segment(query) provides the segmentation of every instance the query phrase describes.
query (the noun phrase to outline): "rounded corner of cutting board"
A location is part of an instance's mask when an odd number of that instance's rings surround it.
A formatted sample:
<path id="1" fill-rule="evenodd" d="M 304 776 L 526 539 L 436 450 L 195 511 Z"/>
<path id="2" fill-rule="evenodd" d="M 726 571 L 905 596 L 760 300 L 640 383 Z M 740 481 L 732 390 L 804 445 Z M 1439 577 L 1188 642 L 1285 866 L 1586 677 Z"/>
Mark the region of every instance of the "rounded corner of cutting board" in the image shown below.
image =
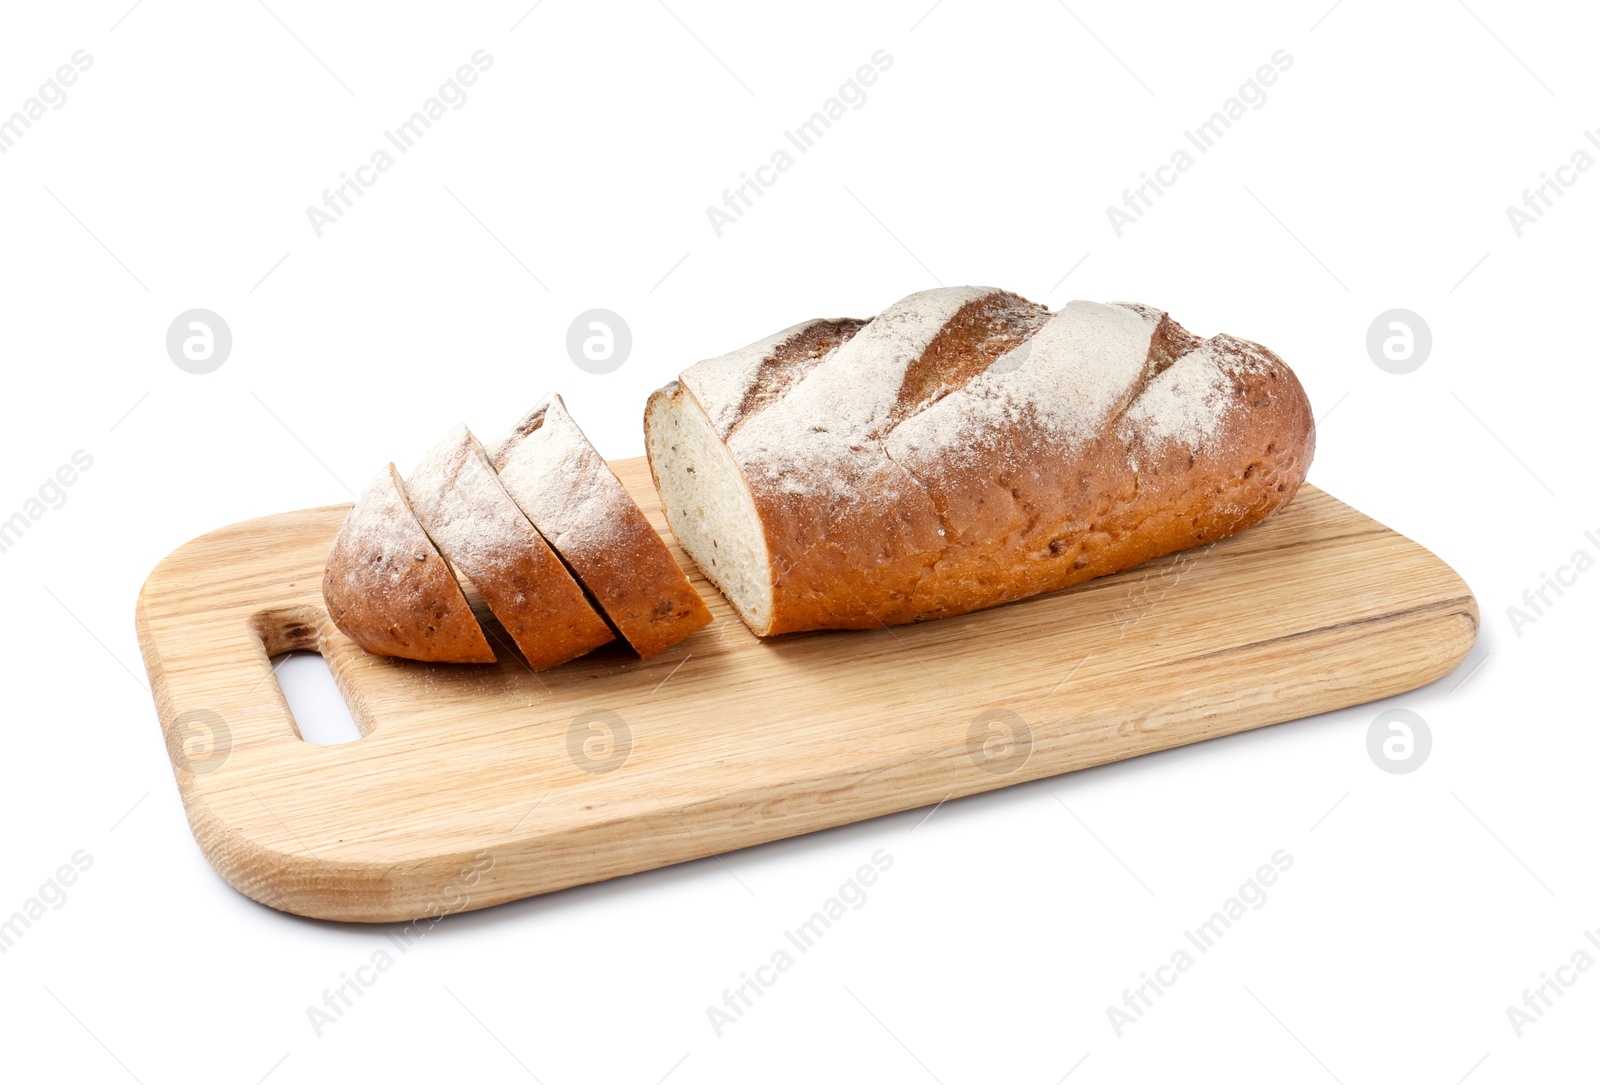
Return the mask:
<path id="1" fill-rule="evenodd" d="M 475 860 L 470 851 L 411 858 L 404 861 L 353 858 L 327 859 L 305 850 L 290 850 L 269 841 L 270 827 L 243 820 L 230 822 L 214 815 L 204 796 L 185 787 L 183 797 L 192 832 L 204 858 L 233 890 L 272 910 L 311 919 L 338 922 L 371 923 L 409 922 L 437 913 L 474 910 L 511 900 L 522 894 L 483 895 L 475 902 L 467 893 L 459 900 L 442 900 L 440 885 L 447 890 Z"/>
<path id="2" fill-rule="evenodd" d="M 1441 660 L 1437 672 L 1416 683 L 1412 688 L 1420 688 L 1450 674 L 1469 657 L 1478 640 L 1482 627 L 1481 609 L 1475 594 L 1466 580 L 1457 569 L 1430 549 L 1406 536 L 1402 536 L 1420 551 L 1457 585 L 1458 591 L 1451 601 L 1456 607 L 1447 614 L 1453 634 L 1448 638 L 1442 633 L 1436 646 Z"/>
<path id="3" fill-rule="evenodd" d="M 1438 677 L 1442 678 L 1454 671 L 1467 660 L 1477 643 L 1481 630 L 1481 612 L 1475 595 L 1463 579 L 1462 586 L 1464 593 L 1463 606 L 1455 615 L 1464 620 L 1458 623 L 1458 633 L 1455 644 L 1447 665 L 1441 672 Z"/>
<path id="4" fill-rule="evenodd" d="M 1308 481 L 1287 508 L 1291 508 L 1308 495 L 1314 503 L 1331 503 L 1362 519 L 1369 521 L 1423 558 L 1426 566 L 1443 581 L 1435 594 L 1443 599 L 1444 610 L 1437 624 L 1437 639 L 1429 643 L 1431 659 L 1417 662 L 1408 684 L 1379 696 L 1393 696 L 1426 686 L 1448 675 L 1467 659 L 1476 645 L 1482 626 L 1481 609 L 1475 594 L 1463 575 L 1451 564 L 1427 546 L 1366 514 L 1334 495 Z"/>

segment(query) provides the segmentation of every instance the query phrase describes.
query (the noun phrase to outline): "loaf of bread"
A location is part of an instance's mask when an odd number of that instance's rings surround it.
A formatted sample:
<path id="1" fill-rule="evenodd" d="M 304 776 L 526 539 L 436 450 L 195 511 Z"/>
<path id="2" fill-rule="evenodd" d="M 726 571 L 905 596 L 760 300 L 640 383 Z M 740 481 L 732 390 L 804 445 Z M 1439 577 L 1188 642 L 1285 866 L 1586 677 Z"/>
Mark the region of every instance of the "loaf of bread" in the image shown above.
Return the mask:
<path id="1" fill-rule="evenodd" d="M 1056 312 L 999 289 L 964 287 L 913 293 L 871 320 L 821 320 L 800 324 L 728 355 L 695 364 L 651 398 L 646 411 L 646 442 L 652 473 L 675 536 L 759 636 L 823 628 L 869 628 L 954 615 L 1065 587 L 1244 530 L 1288 503 L 1303 480 L 1314 450 L 1314 420 L 1304 390 L 1289 367 L 1265 347 L 1224 334 L 1202 340 L 1148 305 L 1072 302 Z"/>
<path id="2" fill-rule="evenodd" d="M 712 616 L 678 564 L 623 485 L 571 418 L 558 394 L 528 414 L 488 452 L 504 488 L 590 593 L 604 614 L 642 659 L 656 654 L 712 621 Z"/>

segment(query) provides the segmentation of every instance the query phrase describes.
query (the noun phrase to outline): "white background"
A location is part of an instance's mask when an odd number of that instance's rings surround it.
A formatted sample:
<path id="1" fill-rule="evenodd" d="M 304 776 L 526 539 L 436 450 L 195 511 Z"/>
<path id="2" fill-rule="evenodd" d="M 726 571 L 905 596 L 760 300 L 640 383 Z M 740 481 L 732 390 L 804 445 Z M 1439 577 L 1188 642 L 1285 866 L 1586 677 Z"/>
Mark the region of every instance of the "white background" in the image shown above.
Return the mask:
<path id="1" fill-rule="evenodd" d="M 94 64 L 0 159 L 5 402 L 0 518 L 15 512 L 79 448 L 94 464 L 0 561 L 7 710 L 0 764 L 0 916 L 11 914 L 81 848 L 94 865 L 0 960 L 0 1066 L 44 1077 L 155 1082 L 415 1080 L 614 1082 L 787 1080 L 1409 1082 L 1572 1080 L 1593 1065 L 1599 968 L 1517 1037 L 1505 1013 L 1600 928 L 1595 852 L 1594 632 L 1600 572 L 1587 573 L 1519 636 L 1506 611 L 1600 531 L 1593 479 L 1595 170 L 1517 237 L 1505 209 L 1573 154 L 1595 114 L 1594 14 L 1577 5 L 1468 1 L 1115 5 L 1102 0 L 773 5 L 667 2 L 365 5 L 118 2 L 6 6 L 0 31 L 0 117 L 19 106 L 79 48 Z M 1464 574 L 1484 608 L 1481 642 L 1461 670 L 1404 697 L 923 811 L 446 920 L 319 1038 L 305 1011 L 385 943 L 383 930 L 306 921 L 254 905 L 214 875 L 189 835 L 138 657 L 132 603 L 146 573 L 185 539 L 238 519 L 346 500 L 387 459 L 408 466 L 455 421 L 491 434 L 554 389 L 609 456 L 640 455 L 643 397 L 687 365 L 813 315 L 866 315 L 935 282 L 998 284 L 1055 307 L 1073 298 L 1146 300 L 1204 335 L 1224 330 L 1269 344 L 1296 368 L 1322 420 L 1312 481 L 1425 544 Z M 878 848 L 895 860 L 869 897 L 720 1038 L 705 1013 Z M 1295 858 L 1268 898 L 1119 1038 L 1105 1013 L 1278 848 Z M 719 239 L 704 212 L 880 48 L 894 63 L 854 109 Z M 479 48 L 494 64 L 453 110 L 319 238 L 305 213 Z M 1119 239 L 1105 212 L 1280 48 L 1294 64 L 1247 115 Z M 1368 723 L 1394 705 L 1422 714 L 1434 734 L 1431 758 L 1409 776 L 1379 772 L 1365 752 Z M 613 375 L 579 372 L 563 347 L 568 322 L 592 306 L 625 316 L 635 348 Z M 167 324 L 195 306 L 224 316 L 235 347 L 215 374 L 182 373 L 165 354 Z M 1422 369 L 1395 377 L 1367 357 L 1367 325 L 1395 306 L 1421 313 L 1435 341 Z"/>

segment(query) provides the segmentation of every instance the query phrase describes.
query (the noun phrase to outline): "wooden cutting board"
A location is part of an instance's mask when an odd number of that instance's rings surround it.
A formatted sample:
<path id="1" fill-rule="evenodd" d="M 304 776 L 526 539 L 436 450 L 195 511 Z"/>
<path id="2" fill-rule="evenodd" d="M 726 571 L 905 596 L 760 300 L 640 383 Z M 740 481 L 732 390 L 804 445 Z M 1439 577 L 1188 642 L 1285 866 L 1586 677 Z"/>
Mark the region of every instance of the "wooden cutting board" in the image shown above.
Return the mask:
<path id="1" fill-rule="evenodd" d="M 754 638 L 707 581 L 694 577 L 716 623 L 649 662 L 616 645 L 536 675 L 498 639 L 502 662 L 490 667 L 425 664 L 368 656 L 331 625 L 319 595 L 325 557 L 346 505 L 260 518 L 212 532 L 177 549 L 150 574 L 137 603 L 138 637 L 192 832 L 209 860 L 240 892 L 277 909 L 328 919 L 383 923 L 461 911 L 662 866 L 1381 698 L 1439 679 L 1466 657 L 1477 635 L 1478 607 L 1463 579 L 1427 550 L 1310 485 L 1280 515 L 1238 536 L 1061 592 L 957 618 L 890 629 Z M 298 648 L 326 657 L 364 737 L 346 745 L 318 746 L 301 740 L 268 658 Z M 661 532 L 668 533 L 643 459 L 613 465 Z"/>

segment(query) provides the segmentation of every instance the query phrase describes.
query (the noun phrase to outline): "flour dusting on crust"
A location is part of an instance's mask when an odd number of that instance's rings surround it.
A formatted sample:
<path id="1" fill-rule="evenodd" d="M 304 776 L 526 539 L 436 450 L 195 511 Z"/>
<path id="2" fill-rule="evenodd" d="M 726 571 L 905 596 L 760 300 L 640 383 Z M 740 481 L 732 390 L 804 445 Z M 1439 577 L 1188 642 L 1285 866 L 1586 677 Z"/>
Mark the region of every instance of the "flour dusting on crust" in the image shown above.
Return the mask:
<path id="1" fill-rule="evenodd" d="M 822 321 L 818 319 L 802 322 L 768 337 L 719 357 L 705 360 L 689 367 L 679 376 L 680 383 L 691 391 L 706 411 L 719 435 L 726 437 L 737 418 L 739 409 L 755 385 L 762 366 L 771 359 L 782 345 Z"/>
<path id="2" fill-rule="evenodd" d="M 967 304 L 999 292 L 989 288 L 963 287 L 924 291 L 901 300 L 878 316 L 789 390 L 788 394 L 754 417 L 727 440 L 730 449 L 757 481 L 794 493 L 831 492 L 841 497 L 851 497 L 852 486 L 863 474 L 881 470 L 887 461 L 879 443 L 892 420 L 909 367 L 919 360 L 940 330 Z"/>
<path id="3" fill-rule="evenodd" d="M 1073 301 L 971 383 L 903 422 L 890 437 L 889 450 L 896 458 L 915 458 L 924 463 L 942 456 L 965 460 L 982 453 L 990 437 L 1026 421 L 1043 429 L 1047 447 L 1067 455 L 1081 443 L 1098 435 L 1106 420 L 1124 407 L 1146 379 L 1151 334 L 1158 319 L 1128 307 Z"/>
<path id="4" fill-rule="evenodd" d="M 495 578 L 526 557 L 527 548 L 537 543 L 537 532 L 504 490 L 474 438 L 463 424 L 457 426 L 425 456 L 405 484 L 414 512 L 444 556 L 471 581 Z"/>
<path id="5" fill-rule="evenodd" d="M 535 521 L 537 528 L 559 551 L 580 548 L 603 551 L 621 544 L 626 538 L 617 512 L 632 503 L 618 480 L 568 414 L 559 396 L 554 396 L 489 451 L 504 488 Z"/>
<path id="6" fill-rule="evenodd" d="M 1234 375 L 1263 368 L 1271 364 L 1256 345 L 1224 334 L 1207 340 L 1155 377 L 1124 416 L 1118 431 L 1128 441 L 1139 439 L 1148 447 L 1173 441 L 1198 452 L 1223 425 L 1237 405 Z"/>
<path id="7" fill-rule="evenodd" d="M 333 549 L 377 570 L 389 583 L 398 583 L 406 574 L 408 564 L 424 563 L 438 554 L 407 506 L 397 484 L 391 464 L 380 471 L 348 515 L 336 539 Z"/>

